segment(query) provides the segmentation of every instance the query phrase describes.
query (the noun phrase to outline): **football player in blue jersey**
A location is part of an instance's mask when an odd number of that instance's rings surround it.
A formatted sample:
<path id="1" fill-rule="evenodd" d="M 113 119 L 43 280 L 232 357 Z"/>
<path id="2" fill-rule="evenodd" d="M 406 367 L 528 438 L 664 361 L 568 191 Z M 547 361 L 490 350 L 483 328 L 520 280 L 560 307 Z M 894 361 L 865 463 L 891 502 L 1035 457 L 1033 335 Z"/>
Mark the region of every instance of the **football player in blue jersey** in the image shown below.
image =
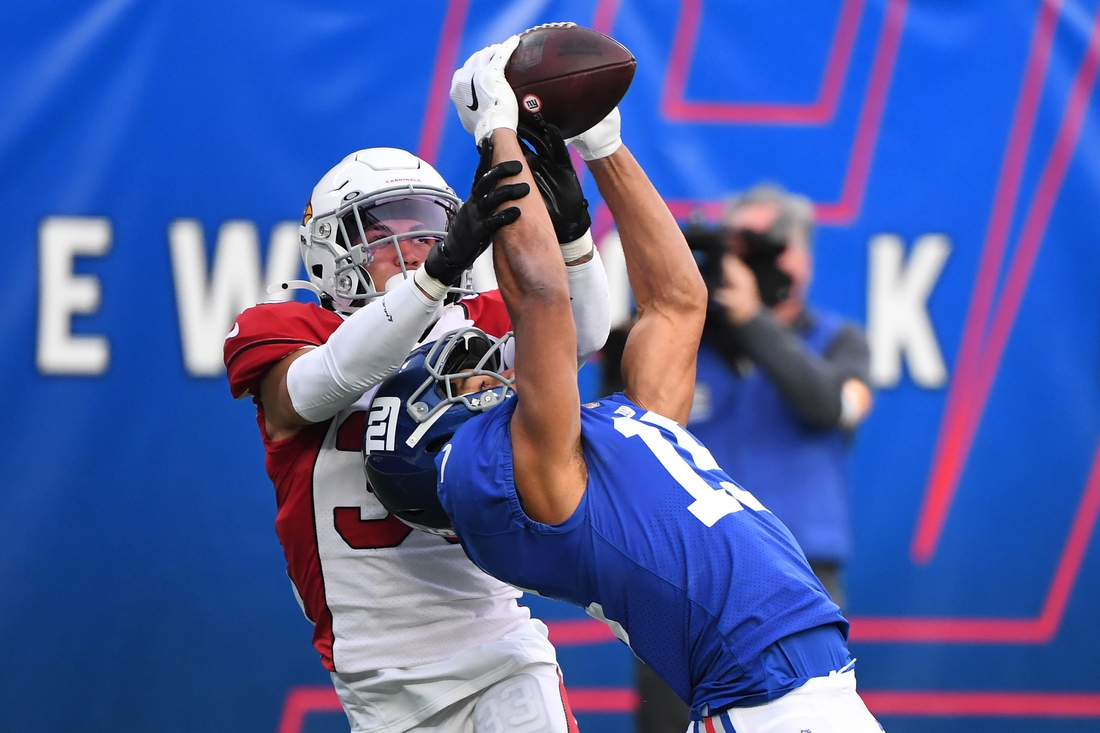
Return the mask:
<path id="1" fill-rule="evenodd" d="M 705 447 L 683 428 L 692 400 L 696 355 L 706 308 L 705 286 L 678 225 L 640 166 L 621 142 L 618 111 L 571 143 L 587 164 L 618 228 L 639 316 L 623 355 L 624 392 L 582 407 L 576 382 L 575 337 L 565 270 L 551 221 L 556 209 L 533 194 L 517 201 L 522 216 L 496 234 L 494 260 L 498 282 L 513 323 L 514 339 L 493 340 L 473 329 L 454 333 L 414 353 L 377 393 L 379 423 L 368 428 L 367 472 L 378 498 L 405 521 L 439 533 L 454 530 L 470 558 L 487 572 L 518 587 L 580 606 L 603 621 L 691 707 L 692 731 L 770 731 L 774 733 L 870 733 L 881 728 L 859 698 L 846 641 L 848 624 L 812 572 L 792 535 L 766 508 L 722 471 Z M 459 105 L 465 127 L 493 147 L 493 163 L 525 158 L 517 135 L 516 102 L 502 75 L 508 48 L 492 47 L 473 56 L 457 75 L 476 84 L 484 112 Z M 564 164 L 564 144 L 552 129 L 532 134 L 542 164 Z M 526 165 L 516 179 L 536 187 L 537 179 Z"/>

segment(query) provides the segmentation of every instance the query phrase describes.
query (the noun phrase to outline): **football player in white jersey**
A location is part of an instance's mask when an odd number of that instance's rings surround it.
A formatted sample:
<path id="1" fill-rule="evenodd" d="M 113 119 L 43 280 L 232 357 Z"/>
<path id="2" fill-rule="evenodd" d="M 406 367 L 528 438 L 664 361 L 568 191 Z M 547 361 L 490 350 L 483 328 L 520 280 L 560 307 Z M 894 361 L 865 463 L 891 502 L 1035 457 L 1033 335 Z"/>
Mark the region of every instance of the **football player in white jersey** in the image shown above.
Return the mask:
<path id="1" fill-rule="evenodd" d="M 315 291 L 323 307 L 291 301 L 258 305 L 240 314 L 226 340 L 224 355 L 233 396 L 252 396 L 278 506 L 276 526 L 297 600 L 314 627 L 313 642 L 331 676 L 353 731 L 406 731 L 565 733 L 576 729 L 545 626 L 517 603 L 519 592 L 476 569 L 453 539 L 414 531 L 376 502 L 364 477 L 362 454 L 363 441 L 393 439 L 373 428 L 386 424 L 386 415 L 369 413 L 375 386 L 398 366 L 418 343 L 467 325 L 501 336 L 512 328 L 498 291 L 476 294 L 469 290 L 469 270 L 496 230 L 519 217 L 518 207 L 498 208 L 529 193 L 528 184 L 496 184 L 521 168 L 514 160 L 486 171 L 492 152 L 486 148 L 470 198 L 463 205 L 432 166 L 403 150 L 375 148 L 354 152 L 327 173 L 315 187 L 301 226 L 301 249 L 309 280 L 282 284 Z M 590 236 L 587 207 L 570 166 L 576 196 L 569 211 L 555 211 L 572 239 L 563 242 L 579 331 L 579 364 L 601 347 L 608 331 L 609 312 L 606 277 Z"/>

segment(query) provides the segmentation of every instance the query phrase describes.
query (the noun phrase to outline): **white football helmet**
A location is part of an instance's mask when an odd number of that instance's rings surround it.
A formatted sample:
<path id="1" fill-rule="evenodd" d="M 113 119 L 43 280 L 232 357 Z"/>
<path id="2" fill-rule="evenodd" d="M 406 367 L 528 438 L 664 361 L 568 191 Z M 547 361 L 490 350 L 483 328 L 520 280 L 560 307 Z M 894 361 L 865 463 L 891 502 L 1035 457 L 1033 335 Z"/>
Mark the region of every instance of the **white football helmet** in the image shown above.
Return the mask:
<path id="1" fill-rule="evenodd" d="M 284 289 L 299 287 L 315 291 L 325 306 L 346 317 L 371 299 L 380 296 L 391 283 L 374 283 L 366 269 L 374 260 L 374 251 L 393 244 L 399 255 L 402 277 L 408 277 L 399 241 L 413 239 L 441 242 L 453 222 L 461 201 L 432 166 L 408 152 L 392 148 L 369 148 L 350 154 L 323 176 L 314 189 L 304 214 L 300 234 L 301 253 L 309 280 L 284 283 L 273 287 Z M 414 231 L 389 234 L 385 221 L 410 220 L 423 225 Z M 465 282 L 457 290 L 464 293 L 469 287 Z"/>

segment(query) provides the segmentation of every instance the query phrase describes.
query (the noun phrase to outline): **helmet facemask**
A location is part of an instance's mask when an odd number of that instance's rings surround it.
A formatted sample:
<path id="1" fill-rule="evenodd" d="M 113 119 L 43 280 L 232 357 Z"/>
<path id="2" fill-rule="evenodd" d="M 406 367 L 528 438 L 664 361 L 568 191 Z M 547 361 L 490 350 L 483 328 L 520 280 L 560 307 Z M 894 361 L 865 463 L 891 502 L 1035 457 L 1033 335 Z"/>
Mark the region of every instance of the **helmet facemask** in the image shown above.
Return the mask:
<path id="1" fill-rule="evenodd" d="M 447 334 L 435 342 L 425 358 L 425 368 L 429 375 L 409 397 L 405 406 L 408 413 L 419 426 L 416 432 L 423 433 L 451 407 L 460 404 L 472 413 L 482 412 L 498 405 L 515 393 L 513 377 L 504 376 L 507 347 L 514 337 L 511 332 L 496 340 L 477 328 L 467 327 Z M 459 394 L 460 383 L 473 377 L 490 377 L 500 383 L 496 386 L 472 393 Z"/>
<path id="2" fill-rule="evenodd" d="M 414 350 L 398 369 L 380 384 L 373 400 L 364 435 L 364 468 L 375 496 L 393 515 L 415 529 L 453 537 L 450 519 L 444 510 L 437 494 L 439 476 L 436 464 L 447 457 L 448 445 L 458 430 L 478 414 L 503 403 L 514 391 L 514 379 L 505 376 L 506 366 L 510 366 L 512 337 L 510 333 L 498 340 L 473 327 L 456 330 Z M 459 394 L 459 379 L 490 377 L 500 382 L 476 393 Z"/>
<path id="3" fill-rule="evenodd" d="M 313 289 L 330 302 L 333 309 L 345 316 L 384 293 L 388 283 L 375 283 L 367 269 L 386 247 L 395 247 L 402 280 L 410 275 L 401 244 L 415 241 L 430 247 L 442 241 L 453 222 L 460 200 L 448 192 L 432 187 L 404 184 L 383 189 L 368 195 L 357 191 L 348 192 L 336 210 L 317 215 L 303 229 L 303 256 Z M 452 291 L 473 292 L 466 281 Z"/>

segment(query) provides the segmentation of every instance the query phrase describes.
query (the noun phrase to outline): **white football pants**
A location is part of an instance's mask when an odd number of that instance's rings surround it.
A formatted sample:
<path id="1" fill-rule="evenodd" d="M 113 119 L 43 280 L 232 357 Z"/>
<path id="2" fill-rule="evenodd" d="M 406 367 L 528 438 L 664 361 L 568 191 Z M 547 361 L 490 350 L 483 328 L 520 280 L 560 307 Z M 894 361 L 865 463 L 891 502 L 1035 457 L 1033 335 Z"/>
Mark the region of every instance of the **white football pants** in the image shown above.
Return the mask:
<path id="1" fill-rule="evenodd" d="M 332 674 L 334 685 L 346 713 L 353 733 L 401 733 L 405 731 L 436 733 L 574 733 L 576 728 L 571 716 L 566 714 L 560 675 L 553 646 L 548 642 L 545 624 L 536 619 L 529 619 L 497 640 L 472 647 L 444 661 L 407 668 L 393 668 L 357 674 Z"/>
<path id="2" fill-rule="evenodd" d="M 568 720 L 562 693 L 558 667 L 549 665 L 532 665 L 478 694 L 452 705 L 424 721 L 414 729 L 420 733 L 577 733 L 570 715 Z"/>
<path id="3" fill-rule="evenodd" d="M 813 678 L 800 687 L 771 702 L 752 707 L 732 708 L 703 720 L 690 723 L 688 733 L 882 733 L 883 729 L 868 710 L 856 691 L 855 670 L 843 672 L 833 672 L 829 676 Z"/>

